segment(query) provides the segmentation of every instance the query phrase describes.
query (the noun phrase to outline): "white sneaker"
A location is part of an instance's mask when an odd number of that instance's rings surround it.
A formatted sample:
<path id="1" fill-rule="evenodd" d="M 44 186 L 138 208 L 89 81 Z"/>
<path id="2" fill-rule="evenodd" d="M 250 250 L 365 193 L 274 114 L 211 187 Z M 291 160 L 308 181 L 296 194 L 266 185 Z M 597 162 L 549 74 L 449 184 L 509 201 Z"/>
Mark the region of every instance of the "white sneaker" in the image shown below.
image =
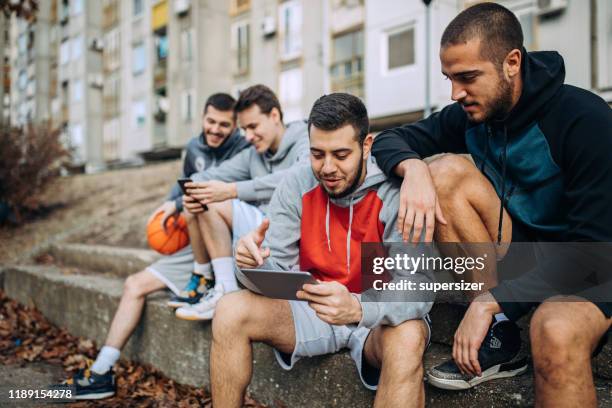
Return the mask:
<path id="1" fill-rule="evenodd" d="M 178 308 L 175 313 L 176 317 L 185 320 L 210 320 L 213 318 L 216 305 L 221 297 L 225 294 L 224 289 L 222 284 L 218 283 L 214 288 L 209 289 L 206 295 L 196 304 Z"/>

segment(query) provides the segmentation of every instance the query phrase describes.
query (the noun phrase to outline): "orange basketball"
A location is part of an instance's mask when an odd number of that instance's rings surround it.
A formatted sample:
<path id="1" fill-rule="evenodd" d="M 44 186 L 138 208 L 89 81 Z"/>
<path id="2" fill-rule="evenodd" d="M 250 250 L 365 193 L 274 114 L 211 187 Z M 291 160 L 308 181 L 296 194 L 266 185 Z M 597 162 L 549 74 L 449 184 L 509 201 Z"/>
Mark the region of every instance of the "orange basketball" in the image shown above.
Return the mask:
<path id="1" fill-rule="evenodd" d="M 164 255 L 169 255 L 178 251 L 188 245 L 189 239 L 186 222 L 183 216 L 179 214 L 178 218 L 173 217 L 169 217 L 166 223 L 166 233 L 163 229 L 161 223 L 163 212 L 158 212 L 147 226 L 147 238 L 150 247 L 156 251 Z"/>

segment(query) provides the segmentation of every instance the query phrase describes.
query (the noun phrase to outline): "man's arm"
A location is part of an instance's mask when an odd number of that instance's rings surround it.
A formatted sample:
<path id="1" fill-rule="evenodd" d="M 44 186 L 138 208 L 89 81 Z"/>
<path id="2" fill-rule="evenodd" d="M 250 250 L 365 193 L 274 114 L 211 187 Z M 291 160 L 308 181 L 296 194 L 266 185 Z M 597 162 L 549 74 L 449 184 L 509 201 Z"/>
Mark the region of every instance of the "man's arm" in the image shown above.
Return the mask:
<path id="1" fill-rule="evenodd" d="M 230 183 L 250 179 L 250 164 L 251 156 L 253 153 L 254 148 L 246 148 L 232 158 L 227 160 L 216 166 L 200 172 L 192 174 L 191 177 L 194 182 L 200 182 L 214 180 Z"/>
<path id="2" fill-rule="evenodd" d="M 397 164 L 409 159 L 421 159 L 439 153 L 466 153 L 465 134 L 467 123 L 467 117 L 458 103 L 454 103 L 418 122 L 384 131 L 377 136 L 374 141 L 372 152 L 380 168 L 390 177 L 394 175 L 404 176 L 395 172 Z"/>
<path id="3" fill-rule="evenodd" d="M 286 175 L 297 165 L 308 163 L 309 155 L 309 142 L 307 138 L 303 138 L 296 142 L 289 154 L 293 155 L 293 162 L 291 166 L 285 169 L 275 171 L 269 175 L 253 178 L 254 179 L 240 181 L 236 183 L 237 198 L 246 201 L 255 201 L 270 200 L 276 188 Z"/>
<path id="4" fill-rule="evenodd" d="M 362 318 L 358 325 L 371 328 L 383 325 L 396 326 L 408 320 L 423 318 L 430 310 L 433 305 L 434 296 L 430 293 L 421 291 L 399 291 L 394 293 L 386 292 L 378 292 L 373 289 L 369 289 L 361 295 Z M 385 225 L 383 239 L 384 243 L 390 243 L 388 257 L 394 257 L 398 254 L 403 254 L 401 243 L 402 238 L 397 229 L 397 216 L 399 191 L 388 182 L 380 188 L 379 193 L 383 199 L 383 206 L 379 215 L 381 222 Z M 418 286 L 420 282 L 431 282 L 434 278 L 426 271 L 418 271 L 414 274 L 402 269 L 388 271 L 392 274 L 392 282 L 398 282 L 404 279 L 413 282 Z"/>

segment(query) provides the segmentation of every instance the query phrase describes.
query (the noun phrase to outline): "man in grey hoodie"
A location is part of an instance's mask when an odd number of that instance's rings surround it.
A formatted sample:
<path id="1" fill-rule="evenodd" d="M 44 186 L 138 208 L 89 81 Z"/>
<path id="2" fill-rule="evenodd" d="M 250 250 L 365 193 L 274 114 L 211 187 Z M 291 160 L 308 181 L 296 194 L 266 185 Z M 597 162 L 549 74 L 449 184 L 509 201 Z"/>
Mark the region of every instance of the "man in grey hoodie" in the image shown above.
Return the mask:
<path id="1" fill-rule="evenodd" d="M 311 273 L 320 283 L 303 285 L 296 297 L 305 301 L 289 301 L 268 298 L 247 290 L 228 295 L 219 302 L 213 324 L 213 340 L 210 359 L 213 402 L 214 406 L 239 407 L 252 373 L 252 341 L 262 341 L 274 347 L 277 361 L 287 371 L 302 357 L 333 353 L 348 347 L 364 385 L 371 390 L 380 389 L 376 396 L 376 406 L 424 406 L 424 394 L 422 356 L 428 342 L 429 327 L 425 317 L 433 303 L 412 297 L 406 298 L 409 302 L 369 302 L 362 298 L 361 242 L 401 241 L 396 225 L 399 188 L 387 180 L 370 155 L 373 138 L 368 133 L 369 124 L 366 108 L 358 98 L 348 94 L 338 93 L 321 97 L 313 106 L 309 121 L 311 166 L 300 166 L 284 179 L 275 192 L 268 213 L 271 221 L 265 220 L 258 228 L 241 238 L 236 247 L 236 262 L 240 268 L 262 267 L 267 269 L 288 270 L 296 266 Z M 429 279 L 425 274 L 417 273 L 409 279 L 422 282 Z M 391 271 L 394 280 L 401 278 L 400 271 Z M 242 274 L 241 280 L 248 288 L 253 286 Z"/>
<path id="2" fill-rule="evenodd" d="M 245 130 L 245 139 L 253 145 L 219 167 L 192 175 L 194 182 L 186 184 L 188 194 L 183 197 L 185 208 L 196 216 L 203 240 L 203 247 L 210 258 L 215 277 L 215 286 L 196 304 L 178 308 L 175 316 L 187 320 L 212 320 L 216 304 L 223 295 L 238 289 L 232 252 L 233 244 L 243 235 L 261 223 L 275 188 L 295 164 L 302 161 L 306 163 L 308 156 L 308 142 L 307 127 L 304 121 L 293 122 L 286 126 L 283 123 L 282 110 L 275 94 L 264 85 L 256 85 L 242 91 L 235 107 L 240 125 Z"/>

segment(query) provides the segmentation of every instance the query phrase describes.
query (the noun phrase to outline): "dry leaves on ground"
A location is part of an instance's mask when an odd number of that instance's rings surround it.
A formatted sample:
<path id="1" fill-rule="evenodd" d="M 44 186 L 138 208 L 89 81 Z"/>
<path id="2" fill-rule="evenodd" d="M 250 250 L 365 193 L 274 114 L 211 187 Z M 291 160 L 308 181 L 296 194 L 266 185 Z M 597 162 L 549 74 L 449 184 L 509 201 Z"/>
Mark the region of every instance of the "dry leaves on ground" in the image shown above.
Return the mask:
<path id="1" fill-rule="evenodd" d="M 67 375 L 87 366 L 89 360 L 95 358 L 97 351 L 95 344 L 90 340 L 72 336 L 65 330 L 52 326 L 38 310 L 26 307 L 10 299 L 0 289 L 0 364 L 24 364 L 28 362 L 41 361 L 62 365 Z M 205 389 L 179 384 L 169 379 L 157 370 L 149 366 L 121 360 L 116 366 L 117 382 L 117 393 L 115 397 L 99 401 L 89 401 L 72 404 L 73 407 L 120 407 L 133 406 L 144 407 L 212 407 L 209 393 Z M 248 396 L 244 402 L 244 407 L 259 408 L 264 407 Z"/>

